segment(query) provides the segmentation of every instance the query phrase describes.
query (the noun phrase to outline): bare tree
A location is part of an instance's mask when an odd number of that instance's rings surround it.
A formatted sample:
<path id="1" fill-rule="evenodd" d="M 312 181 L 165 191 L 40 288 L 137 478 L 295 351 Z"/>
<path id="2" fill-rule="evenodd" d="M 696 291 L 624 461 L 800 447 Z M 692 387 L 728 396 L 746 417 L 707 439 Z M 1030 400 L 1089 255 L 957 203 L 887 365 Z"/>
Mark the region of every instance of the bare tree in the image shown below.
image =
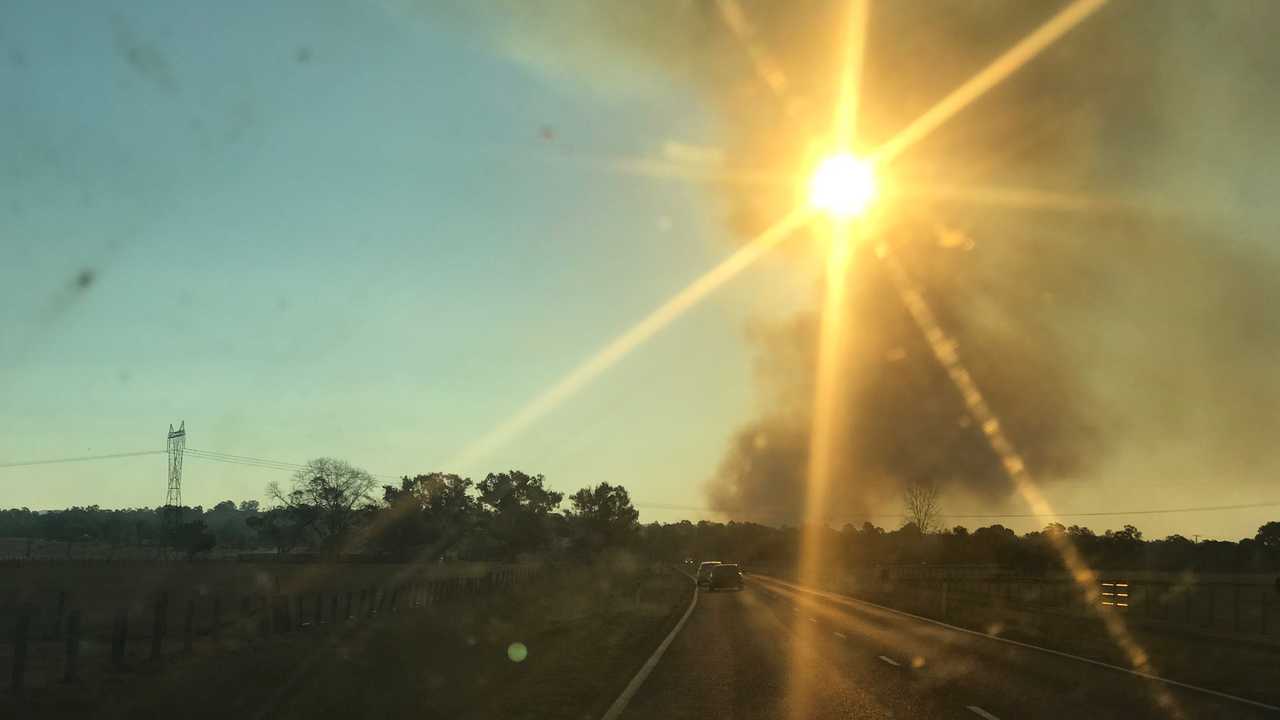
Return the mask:
<path id="1" fill-rule="evenodd" d="M 939 514 L 939 492 L 937 486 L 931 482 L 913 482 L 904 489 L 904 503 L 907 521 L 915 524 L 922 533 L 929 533 L 937 523 Z"/>
<path id="2" fill-rule="evenodd" d="M 371 474 L 344 461 L 331 458 L 319 458 L 310 461 L 293 475 L 291 489 L 285 493 L 275 481 L 268 485 L 268 495 L 280 506 L 306 519 L 303 524 L 309 526 L 318 537 L 321 548 L 328 552 L 338 552 L 363 509 L 372 503 L 372 491 L 377 483 Z"/>

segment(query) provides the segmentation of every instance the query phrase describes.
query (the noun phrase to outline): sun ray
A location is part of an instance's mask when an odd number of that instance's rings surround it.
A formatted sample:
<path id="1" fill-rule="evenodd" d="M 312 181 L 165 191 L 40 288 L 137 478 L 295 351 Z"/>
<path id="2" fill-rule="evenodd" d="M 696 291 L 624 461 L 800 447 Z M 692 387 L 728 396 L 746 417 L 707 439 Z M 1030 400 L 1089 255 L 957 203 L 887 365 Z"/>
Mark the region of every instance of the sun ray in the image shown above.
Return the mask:
<path id="1" fill-rule="evenodd" d="M 819 169 L 812 189 L 817 205 L 824 206 L 830 216 L 830 240 L 817 357 L 804 503 L 804 521 L 797 559 L 800 583 L 816 586 L 825 557 L 824 536 L 828 494 L 834 474 L 835 459 L 844 449 L 837 446 L 847 421 L 847 373 L 846 292 L 849 267 L 855 242 L 863 233 L 864 223 L 853 224 L 874 196 L 874 180 L 871 167 L 853 156 L 857 126 L 868 11 L 868 0 L 851 1 L 833 129 L 835 152 Z M 801 670 L 803 649 L 811 646 L 813 628 L 802 622 L 793 652 L 788 688 L 791 718 L 801 720 L 809 716 L 814 695 L 810 677 Z"/>
<path id="2" fill-rule="evenodd" d="M 753 68 L 763 84 L 774 94 L 780 97 L 786 94 L 788 83 L 786 75 L 775 57 L 756 39 L 756 30 L 737 0 L 717 0 L 716 5 L 722 19 L 729 30 L 743 47 L 752 63 Z"/>
<path id="3" fill-rule="evenodd" d="M 596 169 L 624 175 L 697 183 L 754 186 L 785 186 L 794 183 L 793 178 L 762 171 L 744 170 L 728 170 L 721 164 L 677 162 L 660 158 L 632 157 L 597 158 L 585 157 L 580 159 Z"/>
<path id="4" fill-rule="evenodd" d="M 888 164 L 986 92 L 1007 78 L 1072 29 L 1106 4 L 1107 0 L 1076 0 L 1021 40 L 994 61 L 949 94 L 877 149 L 871 158 L 876 165 Z"/>
<path id="5" fill-rule="evenodd" d="M 1104 198 L 1091 195 L 1045 190 L 1034 188 L 984 185 L 920 184 L 907 183 L 900 180 L 893 186 L 892 195 L 896 198 L 960 203 L 982 207 L 1017 210 L 1042 210 L 1080 212 L 1103 212 L 1141 209 L 1138 205 L 1109 197 Z"/>
<path id="6" fill-rule="evenodd" d="M 795 210 L 693 282 L 577 366 L 561 379 L 451 459 L 444 467 L 464 469 L 507 442 L 531 424 L 548 413 L 703 299 L 751 265 L 789 235 L 808 221 L 812 214 L 806 207 Z"/>
<path id="7" fill-rule="evenodd" d="M 877 247 L 877 254 L 883 261 L 893 285 L 937 361 L 943 368 L 959 394 L 969 414 L 996 455 L 1018 494 L 1042 524 L 1059 521 L 1046 497 L 1040 491 L 1023 458 L 1014 445 L 958 354 L 956 343 L 947 336 L 921 291 L 886 243 Z M 1123 652 L 1134 670 L 1155 674 L 1150 657 L 1134 637 L 1119 614 L 1100 610 L 1098 604 L 1098 578 L 1070 540 L 1056 533 L 1046 533 L 1070 575 L 1080 588 L 1089 606 L 1094 608 L 1110 637 Z M 1178 718 L 1182 714 L 1165 688 L 1152 686 L 1158 704 Z"/>
<path id="8" fill-rule="evenodd" d="M 841 76 L 839 97 L 837 103 L 835 125 L 835 148 L 837 153 L 853 153 L 856 135 L 861 91 L 863 60 L 865 51 L 868 16 L 868 0 L 853 0 L 850 15 L 847 41 Z"/>

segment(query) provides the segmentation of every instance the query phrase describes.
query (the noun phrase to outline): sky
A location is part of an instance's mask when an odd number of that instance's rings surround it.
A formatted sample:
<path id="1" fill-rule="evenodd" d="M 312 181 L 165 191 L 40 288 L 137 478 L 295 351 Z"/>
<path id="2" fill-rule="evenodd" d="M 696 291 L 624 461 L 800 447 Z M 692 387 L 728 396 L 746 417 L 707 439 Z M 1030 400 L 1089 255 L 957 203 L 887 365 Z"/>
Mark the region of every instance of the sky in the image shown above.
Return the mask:
<path id="1" fill-rule="evenodd" d="M 441 469 L 474 477 L 514 468 L 541 474 L 564 493 L 604 481 L 626 485 L 646 521 L 716 517 L 717 488 L 794 496 L 804 462 L 756 439 L 805 384 L 813 362 L 802 343 L 822 271 L 814 256 L 791 248 L 753 267 L 493 453 L 444 466 L 594 352 L 734 250 L 796 192 L 784 182 L 762 201 L 753 187 L 678 181 L 622 168 L 724 163 L 794 173 L 804 143 L 788 122 L 825 116 L 834 83 L 827 51 L 839 2 L 741 3 L 758 27 L 731 37 L 710 5 L 671 0 L 667 12 L 621 2 L 457 3 L 410 0 L 299 2 L 10 2 L 0 9 L 0 334 L 0 463 L 163 449 L 168 426 L 185 420 L 190 448 L 294 462 L 335 455 L 384 479 Z M 968 292 L 942 311 L 968 358 L 1036 462 L 1047 455 L 1017 425 L 1087 425 L 1106 439 L 1096 449 L 1051 426 L 1043 442 L 1076 457 L 1042 488 L 1063 513 L 1266 501 L 1276 462 L 1264 429 L 1280 388 L 1271 378 L 1280 332 L 1270 318 L 1273 220 L 1261 138 L 1277 118 L 1269 39 L 1252 10 L 1160 13 L 1135 3 L 1098 18 L 938 135 L 907 165 L 943 177 L 1015 134 L 1041 143 L 1011 163 L 1004 181 L 1063 180 L 1070 189 L 1159 198 L 1199 216 L 1081 223 L 1069 218 L 963 209 L 943 228 L 978 250 L 965 254 L 921 250 L 928 292 Z M 1051 1 L 989 16 L 968 3 L 874 4 L 863 129 L 884 138 L 1054 10 Z M 167 461 L 161 454 L 91 462 L 0 468 L 0 507 L 155 506 L 164 501 Z M 186 504 L 257 498 L 282 472 L 189 457 L 182 476 Z M 1133 522 L 1149 532 L 1239 538 L 1276 515 L 1277 507 L 1226 512 L 1080 519 L 1099 529 Z M 944 511 L 1025 513 L 999 478 L 984 473 L 944 489 Z M 855 466 L 850 505 L 832 509 L 836 523 L 868 510 L 892 514 L 897 476 L 884 483 Z M 860 407 L 899 437 L 938 418 L 896 412 L 914 403 L 882 393 Z M 785 93 L 760 87 L 760 58 L 787 74 Z M 892 388 L 892 368 L 867 375 L 871 387 Z M 865 323 L 861 353 L 883 340 Z M 781 126 L 770 122 L 767 104 L 787 108 Z M 784 469 L 752 479 L 743 464 Z M 1204 216 L 1231 216 L 1197 236 Z M 1044 299 L 1024 308 L 1011 305 L 1035 290 Z M 933 362 L 913 348 L 908 368 Z M 1000 520 L 1027 531 L 1035 519 Z M 858 496 L 881 483 L 878 501 Z"/>
<path id="2" fill-rule="evenodd" d="M 298 462 L 327 454 L 387 475 L 432 471 L 649 309 L 728 253 L 713 197 L 698 187 L 611 172 L 594 157 L 659 157 L 709 141 L 710 122 L 677 85 L 658 93 L 601 95 L 595 87 L 551 80 L 451 27 L 363 3 L 18 3 L 4 8 L 0 79 L 9 100 L 0 109 L 5 262 L 0 268 L 0 386 L 5 396 L 0 457 L 10 461 L 163 449 L 169 424 L 186 421 L 189 447 Z M 625 484 L 637 500 L 700 505 L 689 489 L 712 471 L 735 418 L 750 402 L 742 323 L 753 279 L 708 302 L 511 444 L 456 471 L 473 476 L 514 468 L 543 473 L 564 492 L 603 481 Z M 157 505 L 165 499 L 165 457 L 145 457 L 4 471 L 4 506 Z M 183 497 L 189 505 L 260 496 L 271 471 L 186 459 Z"/>

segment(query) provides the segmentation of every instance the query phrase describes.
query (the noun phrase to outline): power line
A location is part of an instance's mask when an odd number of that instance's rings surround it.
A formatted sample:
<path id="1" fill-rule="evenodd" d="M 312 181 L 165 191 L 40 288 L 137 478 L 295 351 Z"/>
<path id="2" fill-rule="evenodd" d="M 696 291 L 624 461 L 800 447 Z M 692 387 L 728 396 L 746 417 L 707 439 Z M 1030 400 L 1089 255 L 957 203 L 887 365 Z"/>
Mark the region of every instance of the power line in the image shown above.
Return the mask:
<path id="1" fill-rule="evenodd" d="M 0 468 L 21 467 L 92 461 L 160 454 L 165 454 L 167 450 L 151 450 L 149 451 L 142 451 L 97 455 L 26 461 L 0 463 Z"/>
<path id="2" fill-rule="evenodd" d="M 295 472 L 306 469 L 309 465 L 258 457 L 237 455 L 215 451 L 187 449 L 187 453 L 201 459 L 262 468 L 287 472 Z M 374 478 L 399 479 L 400 475 L 380 473 L 370 473 Z"/>
<path id="3" fill-rule="evenodd" d="M 1266 501 L 1264 502 L 1228 505 L 1204 506 L 1158 509 L 1149 509 L 1118 511 L 1075 512 L 1068 513 L 1062 512 L 1053 513 L 1043 517 L 1102 517 L 1111 516 L 1167 514 L 1251 509 L 1280 506 L 1280 501 Z M 1021 513 L 1017 514 L 984 514 L 962 515 L 939 515 L 940 518 L 955 519 L 1016 518 L 1033 518 L 1042 516 L 1032 513 Z"/>
<path id="4" fill-rule="evenodd" d="M 1280 507 L 1280 501 L 1263 501 L 1253 503 L 1150 509 L 1080 512 L 1056 512 L 1044 517 L 1033 513 L 945 514 L 937 515 L 941 519 L 955 520 L 966 519 L 1010 519 L 1090 517 L 1110 517 L 1224 511 Z M 304 464 L 207 450 L 187 448 L 186 453 L 199 459 L 287 472 L 295 472 L 308 466 Z M 165 454 L 165 449 L 0 463 L 0 468 L 10 468 L 92 461 Z M 707 513 L 733 514 L 733 512 L 702 506 L 655 502 L 634 501 L 634 506 L 642 508 Z M 903 519 L 904 514 L 857 514 L 856 519 Z M 759 512 L 742 514 L 758 517 L 787 517 L 789 513 L 778 513 L 766 508 Z M 371 473 L 374 477 L 396 479 L 401 475 Z"/>
<path id="5" fill-rule="evenodd" d="M 1267 501 L 1263 502 L 1241 504 L 1154 509 L 1084 512 L 1057 512 L 1042 516 L 1034 513 L 949 514 L 939 514 L 937 518 L 950 520 L 967 519 L 1017 519 L 1040 518 L 1048 519 L 1076 517 L 1110 517 L 1140 515 L 1150 515 L 1254 509 L 1280 506 L 1280 501 Z M 636 507 L 733 515 L 735 511 L 718 510 L 710 507 L 660 503 L 633 502 Z M 904 519 L 906 514 L 857 514 L 855 519 Z M 765 509 L 759 512 L 743 512 L 745 516 L 764 517 L 783 517 L 789 514 L 773 512 Z"/>

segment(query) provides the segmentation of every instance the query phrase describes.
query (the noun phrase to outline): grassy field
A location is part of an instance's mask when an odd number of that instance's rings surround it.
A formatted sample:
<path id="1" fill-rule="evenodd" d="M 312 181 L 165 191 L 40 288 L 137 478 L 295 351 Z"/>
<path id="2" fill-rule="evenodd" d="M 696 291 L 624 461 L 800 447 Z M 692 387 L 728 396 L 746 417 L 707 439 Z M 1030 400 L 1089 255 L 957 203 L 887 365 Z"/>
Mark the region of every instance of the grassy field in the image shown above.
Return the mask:
<path id="1" fill-rule="evenodd" d="M 263 596 L 355 592 L 407 582 L 457 576 L 479 577 L 494 568 L 481 563 L 402 565 L 397 564 L 247 563 L 233 561 L 173 562 L 128 561 L 0 566 L 0 625 L 6 632 L 0 643 L 8 642 L 8 631 L 20 611 L 32 612 L 33 631 L 37 639 L 51 635 L 62 610 L 63 615 L 79 609 L 84 632 L 92 637 L 109 632 L 116 614 L 122 608 L 138 619 L 130 632 L 144 633 L 158 593 L 167 593 L 171 615 L 170 627 L 177 627 L 188 601 L 195 601 L 201 627 L 208 624 L 215 598 L 227 615 L 236 612 L 247 597 L 258 603 Z"/>
<path id="2" fill-rule="evenodd" d="M 871 582 L 858 583 L 846 577 L 832 576 L 823 583 L 823 588 L 980 632 L 1074 654 L 1131 669 L 1131 658 L 1110 634 L 1097 614 L 1077 608 L 1072 613 L 1060 608 L 1035 609 L 1031 603 L 1021 606 L 1009 605 L 997 597 L 948 593 L 945 603 L 941 592 L 919 583 L 883 584 Z M 1201 629 L 1145 622 L 1139 613 L 1122 615 L 1126 632 L 1148 660 L 1142 671 L 1271 704 L 1280 704 L 1280 641 L 1262 636 L 1228 636 L 1208 634 Z"/>
<path id="3" fill-rule="evenodd" d="M 672 572 L 643 567 L 612 564 L 598 567 L 569 566 L 550 569 L 508 592 L 486 594 L 415 608 L 371 620 L 347 621 L 245 644 L 219 652 L 197 651 L 167 660 L 163 668 L 143 663 L 129 671 L 75 684 L 33 690 L 24 701 L 9 708 L 16 717 L 142 717 L 175 712 L 185 717 L 264 717 L 281 718 L 412 715 L 420 718 L 559 717 L 598 717 L 685 608 L 692 587 L 687 579 Z M 528 654 L 522 657 L 512 643 L 520 643 Z"/>

